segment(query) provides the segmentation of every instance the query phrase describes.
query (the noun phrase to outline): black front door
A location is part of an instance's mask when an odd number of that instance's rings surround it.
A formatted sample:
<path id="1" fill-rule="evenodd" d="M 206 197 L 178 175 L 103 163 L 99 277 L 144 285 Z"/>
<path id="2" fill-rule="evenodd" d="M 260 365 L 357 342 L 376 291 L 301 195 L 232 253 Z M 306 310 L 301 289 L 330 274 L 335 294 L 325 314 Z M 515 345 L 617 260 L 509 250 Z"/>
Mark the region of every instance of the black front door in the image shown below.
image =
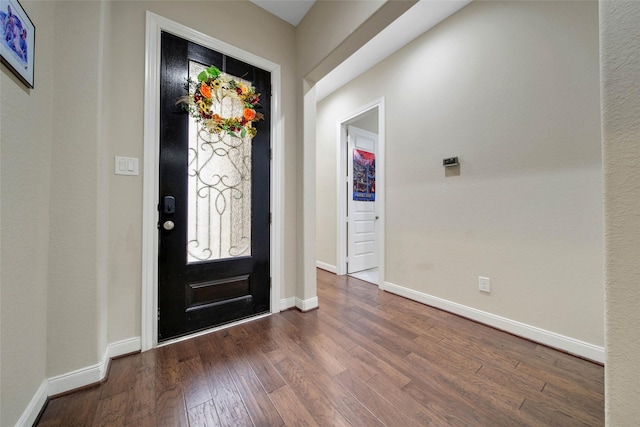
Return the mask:
<path id="1" fill-rule="evenodd" d="M 270 73 L 163 31 L 161 47 L 161 76 L 159 194 L 159 248 L 158 341 L 165 340 L 269 311 L 270 287 Z M 218 132 L 213 131 L 194 119 L 177 101 L 188 94 L 186 79 L 198 82 L 198 75 L 211 66 L 217 67 L 224 78 L 210 84 L 216 98 L 215 85 L 224 82 L 239 93 L 238 97 L 229 92 L 218 92 L 219 108 L 214 117 Z M 250 125 L 257 133 L 252 139 L 244 124 L 242 130 L 229 121 L 238 115 L 233 103 L 240 99 L 240 118 L 242 118 L 242 102 L 250 102 L 239 96 L 252 85 L 261 97 L 253 112 L 265 117 L 261 120 L 254 119 Z"/>

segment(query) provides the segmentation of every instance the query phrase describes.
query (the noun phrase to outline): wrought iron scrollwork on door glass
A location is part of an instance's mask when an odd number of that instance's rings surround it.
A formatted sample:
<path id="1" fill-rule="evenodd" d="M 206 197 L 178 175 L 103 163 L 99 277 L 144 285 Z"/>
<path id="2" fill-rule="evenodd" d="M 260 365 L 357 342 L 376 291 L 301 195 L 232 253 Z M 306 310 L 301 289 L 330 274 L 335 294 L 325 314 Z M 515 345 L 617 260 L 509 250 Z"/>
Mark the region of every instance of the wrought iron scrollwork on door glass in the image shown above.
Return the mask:
<path id="1" fill-rule="evenodd" d="M 251 255 L 251 138 L 247 136 L 243 138 L 226 134 L 208 133 L 194 119 L 190 118 L 189 129 L 188 206 L 187 262 L 197 262 Z M 232 97 L 226 96 L 222 93 L 212 107 L 213 111 L 221 117 L 229 117 L 242 116 L 243 104 Z M 190 76 L 196 76 L 207 67 L 191 60 L 189 72 Z"/>

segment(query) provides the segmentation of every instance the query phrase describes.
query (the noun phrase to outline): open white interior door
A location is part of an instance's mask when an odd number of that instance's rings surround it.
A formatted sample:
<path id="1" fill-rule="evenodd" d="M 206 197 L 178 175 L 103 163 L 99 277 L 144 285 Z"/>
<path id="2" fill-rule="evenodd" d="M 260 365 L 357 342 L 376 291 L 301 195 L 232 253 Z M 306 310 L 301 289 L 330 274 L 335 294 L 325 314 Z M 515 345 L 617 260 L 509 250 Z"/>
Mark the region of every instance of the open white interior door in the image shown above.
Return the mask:
<path id="1" fill-rule="evenodd" d="M 347 228 L 348 240 L 347 251 L 348 261 L 347 274 L 378 267 L 377 238 L 377 229 L 376 225 L 377 213 L 375 195 L 375 160 L 378 141 L 378 135 L 349 125 L 348 132 L 347 172 L 348 176 Z"/>

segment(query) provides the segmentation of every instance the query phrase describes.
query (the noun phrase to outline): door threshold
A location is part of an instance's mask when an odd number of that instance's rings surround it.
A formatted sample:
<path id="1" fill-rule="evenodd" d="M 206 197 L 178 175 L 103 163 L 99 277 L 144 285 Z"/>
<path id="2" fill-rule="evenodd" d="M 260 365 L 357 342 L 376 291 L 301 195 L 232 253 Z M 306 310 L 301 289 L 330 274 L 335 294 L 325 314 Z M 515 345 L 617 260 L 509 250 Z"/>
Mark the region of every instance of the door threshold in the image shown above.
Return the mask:
<path id="1" fill-rule="evenodd" d="M 352 273 L 348 273 L 349 276 L 372 284 L 379 285 L 379 271 L 378 266 L 374 268 L 360 271 Z"/>
<path id="2" fill-rule="evenodd" d="M 261 319 L 272 315 L 273 313 L 270 312 L 246 318 L 233 322 L 200 331 L 173 339 L 157 343 L 156 348 L 159 348 L 168 345 L 173 344 L 190 339 L 194 338 L 214 332 L 215 332 L 242 324 Z"/>

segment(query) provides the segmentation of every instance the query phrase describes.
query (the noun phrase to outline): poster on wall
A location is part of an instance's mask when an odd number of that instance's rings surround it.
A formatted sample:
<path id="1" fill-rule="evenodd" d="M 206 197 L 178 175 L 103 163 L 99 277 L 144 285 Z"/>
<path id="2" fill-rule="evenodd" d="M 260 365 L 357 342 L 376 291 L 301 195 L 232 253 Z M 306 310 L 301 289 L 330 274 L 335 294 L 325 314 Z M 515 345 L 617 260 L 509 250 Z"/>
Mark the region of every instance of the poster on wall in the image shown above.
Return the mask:
<path id="1" fill-rule="evenodd" d="M 32 22 L 20 4 L 17 0 L 0 0 L 0 30 L 1 34 L 0 45 L 0 59 L 22 82 L 32 88 L 34 87 L 34 57 L 35 35 L 35 28 Z"/>
<path id="2" fill-rule="evenodd" d="M 353 201 L 375 201 L 375 153 L 354 149 L 353 152 Z"/>

